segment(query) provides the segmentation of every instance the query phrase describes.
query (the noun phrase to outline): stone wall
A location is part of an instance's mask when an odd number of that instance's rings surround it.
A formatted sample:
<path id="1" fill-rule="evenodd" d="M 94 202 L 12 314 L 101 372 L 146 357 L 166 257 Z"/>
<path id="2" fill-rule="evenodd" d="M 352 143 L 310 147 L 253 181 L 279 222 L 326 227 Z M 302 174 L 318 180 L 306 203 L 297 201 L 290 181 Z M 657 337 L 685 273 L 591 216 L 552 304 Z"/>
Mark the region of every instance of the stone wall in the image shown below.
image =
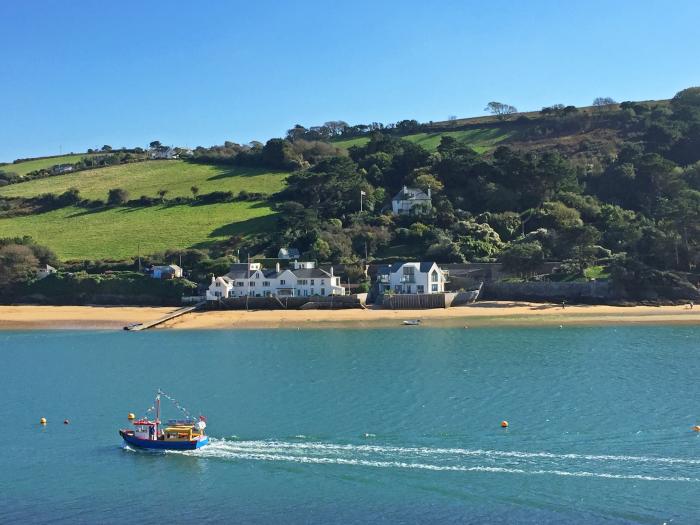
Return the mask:
<path id="1" fill-rule="evenodd" d="M 482 291 L 482 300 L 511 300 L 534 301 L 545 301 L 558 302 L 565 301 L 573 303 L 605 303 L 617 298 L 611 281 L 591 281 L 587 282 L 520 282 L 516 283 L 504 282 L 486 282 Z"/>

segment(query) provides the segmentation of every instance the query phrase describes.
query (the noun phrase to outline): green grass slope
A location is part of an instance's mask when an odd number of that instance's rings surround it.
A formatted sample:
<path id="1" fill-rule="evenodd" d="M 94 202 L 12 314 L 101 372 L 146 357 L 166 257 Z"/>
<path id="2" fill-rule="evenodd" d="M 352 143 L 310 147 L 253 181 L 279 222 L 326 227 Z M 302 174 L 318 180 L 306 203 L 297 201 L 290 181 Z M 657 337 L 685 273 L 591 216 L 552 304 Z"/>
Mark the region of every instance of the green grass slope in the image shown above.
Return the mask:
<path id="1" fill-rule="evenodd" d="M 30 197 L 45 193 L 60 193 L 70 188 L 78 188 L 83 198 L 98 199 L 106 199 L 109 190 L 113 188 L 122 188 L 129 191 L 131 199 L 143 195 L 154 197 L 160 189 L 168 189 L 168 198 L 191 195 L 190 188 L 194 185 L 198 186 L 201 193 L 216 191 L 232 191 L 236 194 L 240 191 L 271 193 L 278 191 L 284 186 L 285 172 L 271 172 L 262 169 L 196 164 L 178 160 L 161 160 L 140 162 L 82 171 L 68 174 L 14 184 L 0 188 L 0 196 L 15 196 Z"/>
<path id="2" fill-rule="evenodd" d="M 471 147 L 476 151 L 480 153 L 484 152 L 492 148 L 500 142 L 509 138 L 512 133 L 496 127 L 487 127 L 453 131 L 448 131 L 428 133 L 424 132 L 410 135 L 401 136 L 401 138 L 418 144 L 431 151 L 435 151 L 440 142 L 442 136 L 449 136 Z M 369 137 L 365 136 L 343 140 L 335 141 L 332 143 L 339 147 L 346 148 L 364 145 L 369 141 Z"/>
<path id="3" fill-rule="evenodd" d="M 94 154 L 71 154 L 55 157 L 39 158 L 21 162 L 8 164 L 4 165 L 0 165 L 0 171 L 19 174 L 19 176 L 23 176 L 30 172 L 40 169 L 50 168 L 55 165 L 62 164 L 71 164 L 79 162 L 82 159 L 90 156 Z"/>
<path id="4" fill-rule="evenodd" d="M 94 211 L 71 207 L 61 209 L 46 213 L 0 220 L 0 238 L 30 235 L 38 242 L 53 249 L 62 260 L 107 258 L 116 259 L 134 256 L 138 253 L 139 245 L 142 254 L 152 253 L 169 248 L 203 247 L 215 241 L 225 239 L 232 235 L 245 235 L 273 228 L 275 217 L 271 209 L 264 203 L 248 201 L 197 206 L 182 205 L 174 206 L 158 206 L 143 208 L 116 208 Z"/>

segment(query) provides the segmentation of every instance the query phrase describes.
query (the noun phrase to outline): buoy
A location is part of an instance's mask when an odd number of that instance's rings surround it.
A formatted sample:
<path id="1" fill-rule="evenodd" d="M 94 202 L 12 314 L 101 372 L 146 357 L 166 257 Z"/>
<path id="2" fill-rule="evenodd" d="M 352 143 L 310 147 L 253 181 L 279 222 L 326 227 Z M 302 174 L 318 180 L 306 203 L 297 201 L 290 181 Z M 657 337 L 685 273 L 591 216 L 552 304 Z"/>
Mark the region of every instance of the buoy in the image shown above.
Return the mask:
<path id="1" fill-rule="evenodd" d="M 42 425 L 46 425 L 47 423 L 47 422 L 46 418 L 42 417 L 40 420 L 40 424 Z"/>
<path id="2" fill-rule="evenodd" d="M 128 419 L 130 420 L 134 420 L 135 418 L 135 414 L 133 413 L 129 413 L 128 415 Z"/>
<path id="3" fill-rule="evenodd" d="M 696 432 L 700 432 L 700 425 L 696 425 L 692 427 L 692 430 Z"/>
<path id="4" fill-rule="evenodd" d="M 501 422 L 500 426 L 503 428 L 507 428 L 509 425 L 509 423 L 505 420 Z"/>
<path id="5" fill-rule="evenodd" d="M 63 424 L 66 425 L 70 424 L 69 423 L 69 420 L 68 419 L 64 419 L 64 420 Z"/>

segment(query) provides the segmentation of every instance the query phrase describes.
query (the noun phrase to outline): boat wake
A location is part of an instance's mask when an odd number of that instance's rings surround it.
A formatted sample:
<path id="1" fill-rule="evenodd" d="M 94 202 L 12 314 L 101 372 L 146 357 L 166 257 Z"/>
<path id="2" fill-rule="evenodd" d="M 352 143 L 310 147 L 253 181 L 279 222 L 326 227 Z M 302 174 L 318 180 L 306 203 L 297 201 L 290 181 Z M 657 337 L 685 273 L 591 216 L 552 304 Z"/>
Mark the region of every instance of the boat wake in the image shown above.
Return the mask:
<path id="1" fill-rule="evenodd" d="M 542 452 L 508 451 L 456 448 L 402 447 L 371 445 L 337 444 L 318 442 L 294 442 L 258 440 L 254 441 L 241 441 L 212 438 L 210 444 L 198 450 L 178 453 L 203 458 L 231 460 L 298 463 L 302 464 L 341 465 L 376 468 L 411 469 L 433 471 L 501 473 L 527 475 L 546 475 L 652 481 L 700 482 L 700 478 L 695 477 L 700 459 L 645 456 L 569 454 Z"/>

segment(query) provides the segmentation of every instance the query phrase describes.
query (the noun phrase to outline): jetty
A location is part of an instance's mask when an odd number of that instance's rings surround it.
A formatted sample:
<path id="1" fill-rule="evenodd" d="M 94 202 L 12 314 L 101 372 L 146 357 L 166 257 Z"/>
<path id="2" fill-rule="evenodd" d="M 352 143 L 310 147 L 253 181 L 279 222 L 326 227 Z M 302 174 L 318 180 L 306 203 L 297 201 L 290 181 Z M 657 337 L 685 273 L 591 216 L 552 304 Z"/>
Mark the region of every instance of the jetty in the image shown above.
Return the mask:
<path id="1" fill-rule="evenodd" d="M 144 323 L 132 323 L 124 327 L 124 330 L 131 331 L 141 331 L 152 328 L 165 322 L 176 318 L 198 309 L 204 305 L 207 301 L 202 301 L 195 304 L 182 307 L 156 320 Z"/>

